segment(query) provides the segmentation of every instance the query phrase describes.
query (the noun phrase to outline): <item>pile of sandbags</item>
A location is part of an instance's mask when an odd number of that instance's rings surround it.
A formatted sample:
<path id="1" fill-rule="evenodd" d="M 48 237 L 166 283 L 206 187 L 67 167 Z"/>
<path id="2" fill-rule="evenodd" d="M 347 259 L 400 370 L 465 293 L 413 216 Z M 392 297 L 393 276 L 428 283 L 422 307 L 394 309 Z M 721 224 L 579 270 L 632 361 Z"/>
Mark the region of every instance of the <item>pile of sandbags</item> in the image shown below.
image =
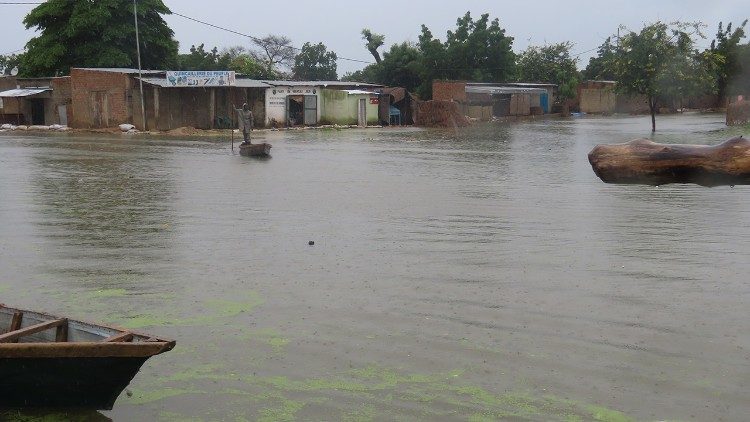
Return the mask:
<path id="1" fill-rule="evenodd" d="M 70 129 L 66 126 L 55 124 L 47 126 L 48 125 L 31 125 L 33 126 L 20 125 L 4 124 L 0 126 L 0 131 L 17 131 L 15 130 L 26 131 L 28 130 L 33 131 L 66 131 Z"/>
<path id="2" fill-rule="evenodd" d="M 727 107 L 726 124 L 731 126 L 732 125 L 738 125 L 747 124 L 750 120 L 750 101 L 743 100 L 739 100 L 739 101 L 732 103 Z"/>
<path id="3" fill-rule="evenodd" d="M 417 126 L 438 127 L 459 127 L 468 126 L 470 123 L 469 119 L 460 111 L 458 103 L 451 101 L 431 100 L 416 103 L 415 108 L 414 122 Z"/>

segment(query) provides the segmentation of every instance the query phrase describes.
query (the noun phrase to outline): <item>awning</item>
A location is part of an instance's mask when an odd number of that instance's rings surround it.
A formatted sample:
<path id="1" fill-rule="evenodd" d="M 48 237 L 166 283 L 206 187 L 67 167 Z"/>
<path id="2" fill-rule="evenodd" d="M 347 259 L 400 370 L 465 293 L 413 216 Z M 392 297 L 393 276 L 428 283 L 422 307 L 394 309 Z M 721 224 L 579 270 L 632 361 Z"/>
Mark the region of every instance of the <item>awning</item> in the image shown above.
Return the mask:
<path id="1" fill-rule="evenodd" d="M 0 92 L 0 97 L 26 97 L 36 95 L 42 93 L 46 91 L 51 91 L 51 88 L 35 88 L 31 89 L 13 89 Z"/>

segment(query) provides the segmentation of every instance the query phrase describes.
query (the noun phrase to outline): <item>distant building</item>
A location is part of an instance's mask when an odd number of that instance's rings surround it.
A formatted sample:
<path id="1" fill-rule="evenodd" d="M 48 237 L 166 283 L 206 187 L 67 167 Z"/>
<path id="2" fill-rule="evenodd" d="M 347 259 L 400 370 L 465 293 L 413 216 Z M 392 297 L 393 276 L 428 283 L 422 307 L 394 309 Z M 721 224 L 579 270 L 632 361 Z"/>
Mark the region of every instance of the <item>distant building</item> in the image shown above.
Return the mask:
<path id="1" fill-rule="evenodd" d="M 317 125 L 329 121 L 350 124 L 377 124 L 377 94 L 372 90 L 380 85 L 333 81 L 272 81 L 247 79 L 238 74 L 231 80 L 220 77 L 207 84 L 184 81 L 174 73 L 163 71 L 142 71 L 143 77 L 139 78 L 137 69 L 110 69 L 74 68 L 71 72 L 73 96 L 73 128 L 100 128 L 113 127 L 123 123 L 131 123 L 142 129 L 144 125 L 141 110 L 140 85 L 142 81 L 147 129 L 164 131 L 184 127 L 193 127 L 201 129 L 215 129 L 236 127 L 236 110 L 246 103 L 252 108 L 256 127 L 282 127 L 304 125 Z M 344 96 L 329 95 L 329 101 L 323 101 L 323 92 L 333 90 L 345 92 Z M 359 111 L 361 100 L 365 100 L 365 108 Z M 213 72 L 219 74 L 229 72 Z"/>
<path id="2" fill-rule="evenodd" d="M 437 100 L 458 102 L 464 114 L 472 118 L 482 120 L 510 116 L 523 116 L 550 113 L 556 85 L 552 84 L 522 83 L 477 83 L 461 81 L 433 81 L 433 99 Z"/>
<path id="3" fill-rule="evenodd" d="M 616 111 L 617 100 L 614 89 L 617 82 L 611 81 L 596 81 L 590 80 L 579 84 L 578 89 L 579 108 L 581 112 L 592 114 L 611 114 Z"/>
<path id="4" fill-rule="evenodd" d="M 55 124 L 68 125 L 71 115 L 71 77 L 29 78 L 1 77 L 0 82 L 0 123 L 8 123 L 18 125 L 50 125 Z"/>

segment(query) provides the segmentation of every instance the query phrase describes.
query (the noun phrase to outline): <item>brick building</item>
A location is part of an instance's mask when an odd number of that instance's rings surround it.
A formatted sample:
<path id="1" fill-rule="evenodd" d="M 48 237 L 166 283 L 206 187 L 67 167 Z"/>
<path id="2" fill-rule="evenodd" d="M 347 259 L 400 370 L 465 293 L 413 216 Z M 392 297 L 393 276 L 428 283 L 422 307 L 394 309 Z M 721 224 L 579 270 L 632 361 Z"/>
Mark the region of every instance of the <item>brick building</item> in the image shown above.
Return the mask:
<path id="1" fill-rule="evenodd" d="M 550 113 L 556 84 L 516 83 L 477 83 L 461 81 L 437 81 L 433 81 L 433 99 L 440 101 L 453 101 L 458 103 L 462 112 L 469 117 L 481 120 L 490 120 L 494 117 L 519 116 Z"/>
<path id="2" fill-rule="evenodd" d="M 0 123 L 9 123 L 19 125 L 50 125 L 55 124 L 68 125 L 72 114 L 71 105 L 71 77 L 29 78 L 2 77 L 0 81 Z"/>

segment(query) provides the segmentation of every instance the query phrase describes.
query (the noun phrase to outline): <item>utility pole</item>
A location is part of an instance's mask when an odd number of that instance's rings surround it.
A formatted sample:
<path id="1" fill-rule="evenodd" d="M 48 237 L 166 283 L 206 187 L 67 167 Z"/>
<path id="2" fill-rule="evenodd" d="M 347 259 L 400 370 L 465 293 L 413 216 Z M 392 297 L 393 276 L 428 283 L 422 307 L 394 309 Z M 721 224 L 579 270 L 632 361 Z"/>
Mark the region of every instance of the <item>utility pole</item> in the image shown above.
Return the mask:
<path id="1" fill-rule="evenodd" d="M 141 110 L 143 126 L 143 130 L 146 131 L 147 127 L 145 111 L 145 107 L 143 87 L 142 74 L 141 59 L 139 37 L 138 20 L 137 13 L 137 0 L 133 0 L 134 11 L 135 29 L 136 34 L 137 54 L 138 69 L 139 73 L 140 93 Z"/>

